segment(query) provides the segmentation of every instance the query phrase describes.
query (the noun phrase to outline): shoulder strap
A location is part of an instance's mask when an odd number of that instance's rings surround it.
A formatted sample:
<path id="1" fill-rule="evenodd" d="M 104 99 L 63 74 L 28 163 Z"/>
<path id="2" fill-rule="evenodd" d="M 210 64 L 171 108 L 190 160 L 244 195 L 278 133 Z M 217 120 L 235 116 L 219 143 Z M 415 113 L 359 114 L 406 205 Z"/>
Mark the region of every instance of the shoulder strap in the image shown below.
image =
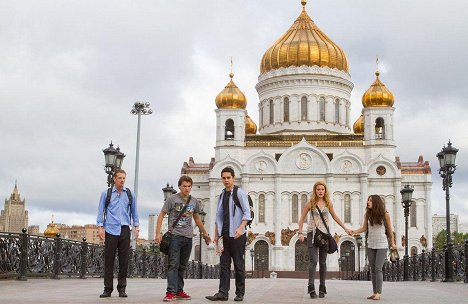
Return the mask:
<path id="1" fill-rule="evenodd" d="M 233 199 L 235 204 L 233 212 L 233 217 L 235 214 L 235 210 L 236 210 L 235 206 L 238 206 L 242 211 L 243 213 L 243 209 L 240 203 L 238 196 L 238 186 L 234 185 L 232 195 L 233 195 Z"/>
<path id="2" fill-rule="evenodd" d="M 129 214 L 130 220 L 130 225 L 132 221 L 132 217 L 131 206 L 133 202 L 133 197 L 130 189 L 128 188 L 126 188 L 126 191 L 129 202 L 127 209 Z"/>
<path id="3" fill-rule="evenodd" d="M 172 226 L 172 229 L 174 229 L 181 217 L 187 208 L 191 199 L 191 195 L 189 195 L 189 196 L 186 203 L 183 208 L 180 212 L 177 218 L 174 222 Z"/>
<path id="4" fill-rule="evenodd" d="M 319 207 L 317 205 L 316 207 L 317 209 L 323 222 L 325 227 L 326 227 L 328 234 L 330 234 L 329 228 L 328 227 L 325 221 L 322 213 Z"/>

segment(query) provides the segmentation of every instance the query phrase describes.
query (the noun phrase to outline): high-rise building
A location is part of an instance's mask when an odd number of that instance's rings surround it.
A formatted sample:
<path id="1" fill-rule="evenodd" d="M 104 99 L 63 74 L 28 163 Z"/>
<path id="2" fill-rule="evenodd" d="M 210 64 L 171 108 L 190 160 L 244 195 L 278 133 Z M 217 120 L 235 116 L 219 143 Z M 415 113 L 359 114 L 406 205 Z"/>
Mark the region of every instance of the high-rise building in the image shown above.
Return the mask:
<path id="1" fill-rule="evenodd" d="M 432 218 L 432 227 L 433 234 L 432 236 L 434 240 L 440 232 L 441 231 L 446 229 L 446 215 L 440 215 L 434 214 Z M 455 214 L 450 214 L 450 229 L 452 236 L 454 232 L 458 232 L 459 224 L 459 216 Z"/>
<path id="2" fill-rule="evenodd" d="M 28 227 L 28 234 L 33 235 L 39 235 L 40 233 L 39 225 L 32 225 Z"/>
<path id="3" fill-rule="evenodd" d="M 15 185 L 12 193 L 9 199 L 5 199 L 4 209 L 1 211 L 0 218 L 0 231 L 19 233 L 21 232 L 23 228 L 28 228 L 28 212 L 25 208 L 25 199 L 21 200 L 20 194 L 17 188 L 17 184 L 15 181 Z"/>
<path id="4" fill-rule="evenodd" d="M 157 219 L 155 214 L 151 214 L 149 215 L 148 224 L 148 240 L 150 241 L 154 240 L 155 236 L 156 220 Z"/>
<path id="5" fill-rule="evenodd" d="M 98 233 L 98 226 L 94 224 L 87 224 L 83 226 L 77 225 L 69 226 L 61 224 L 58 228 L 60 234 L 63 239 L 69 239 L 78 241 L 82 241 L 84 237 L 88 243 L 103 244 L 103 241 L 100 240 Z"/>

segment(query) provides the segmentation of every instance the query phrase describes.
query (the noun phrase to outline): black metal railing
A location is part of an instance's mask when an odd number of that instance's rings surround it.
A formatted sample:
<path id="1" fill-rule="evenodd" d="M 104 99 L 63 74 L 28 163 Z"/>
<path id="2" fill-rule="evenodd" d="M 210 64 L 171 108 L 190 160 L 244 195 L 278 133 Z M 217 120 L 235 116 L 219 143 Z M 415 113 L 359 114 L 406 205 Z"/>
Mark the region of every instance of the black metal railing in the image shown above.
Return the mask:
<path id="1" fill-rule="evenodd" d="M 27 234 L 25 228 L 22 233 L 12 233 L 0 232 L 0 278 L 15 278 L 22 280 L 33 277 L 47 277 L 57 279 L 61 277 L 77 277 L 83 279 L 89 277 L 102 277 L 104 272 L 104 246 L 90 243 L 84 239 L 82 242 L 64 239 L 59 236 L 54 238 Z M 128 277 L 155 278 L 166 278 L 166 272 L 167 256 L 143 250 L 131 250 L 129 256 L 129 264 Z M 209 265 L 190 260 L 184 277 L 192 279 L 200 278 L 200 272 L 203 278 L 219 278 L 219 265 Z M 115 266 L 115 272 L 119 271 L 117 260 Z"/>
<path id="2" fill-rule="evenodd" d="M 441 250 L 435 250 L 434 248 L 429 252 L 422 251 L 422 253 L 408 258 L 408 279 L 412 281 L 436 281 L 445 279 L 445 265 L 447 250 L 446 246 Z M 453 258 L 452 260 L 454 272 L 454 280 L 468 283 L 468 239 L 464 245 L 458 245 L 453 247 Z M 394 263 L 386 261 L 383 268 L 384 281 L 403 281 L 404 260 L 402 259 Z M 365 269 L 359 272 L 354 272 L 347 276 L 343 276 L 343 279 L 354 280 L 370 280 L 370 274 L 368 269 Z"/>

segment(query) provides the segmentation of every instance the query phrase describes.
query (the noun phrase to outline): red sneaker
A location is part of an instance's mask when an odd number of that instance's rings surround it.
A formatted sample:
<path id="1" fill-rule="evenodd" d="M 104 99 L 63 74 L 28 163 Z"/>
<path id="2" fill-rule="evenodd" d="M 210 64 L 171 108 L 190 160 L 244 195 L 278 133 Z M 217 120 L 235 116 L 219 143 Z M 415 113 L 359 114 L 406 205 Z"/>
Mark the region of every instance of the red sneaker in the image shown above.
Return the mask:
<path id="1" fill-rule="evenodd" d="M 183 291 L 179 291 L 175 296 L 176 299 L 181 300 L 191 300 L 191 296 L 187 294 Z"/>
<path id="2" fill-rule="evenodd" d="M 163 300 L 165 302 L 175 301 L 176 299 L 176 295 L 174 293 L 170 292 L 166 292 L 166 295 Z"/>

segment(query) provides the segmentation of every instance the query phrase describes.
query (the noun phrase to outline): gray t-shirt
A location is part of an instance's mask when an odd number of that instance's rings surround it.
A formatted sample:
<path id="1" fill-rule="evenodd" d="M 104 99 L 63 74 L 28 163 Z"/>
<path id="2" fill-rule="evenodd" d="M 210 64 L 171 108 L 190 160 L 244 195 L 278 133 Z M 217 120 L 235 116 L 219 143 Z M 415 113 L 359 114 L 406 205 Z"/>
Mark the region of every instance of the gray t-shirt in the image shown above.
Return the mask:
<path id="1" fill-rule="evenodd" d="M 197 199 L 193 197 L 191 197 L 189 204 L 175 227 L 172 231 L 174 235 L 178 235 L 183 236 L 189 238 L 193 238 L 193 230 L 192 219 L 194 213 L 199 213 L 200 209 L 200 205 Z M 171 231 L 174 222 L 177 218 L 180 212 L 183 208 L 187 200 L 183 200 L 179 193 L 177 193 L 167 198 L 161 210 L 169 215 L 168 222 L 168 227 Z"/>

